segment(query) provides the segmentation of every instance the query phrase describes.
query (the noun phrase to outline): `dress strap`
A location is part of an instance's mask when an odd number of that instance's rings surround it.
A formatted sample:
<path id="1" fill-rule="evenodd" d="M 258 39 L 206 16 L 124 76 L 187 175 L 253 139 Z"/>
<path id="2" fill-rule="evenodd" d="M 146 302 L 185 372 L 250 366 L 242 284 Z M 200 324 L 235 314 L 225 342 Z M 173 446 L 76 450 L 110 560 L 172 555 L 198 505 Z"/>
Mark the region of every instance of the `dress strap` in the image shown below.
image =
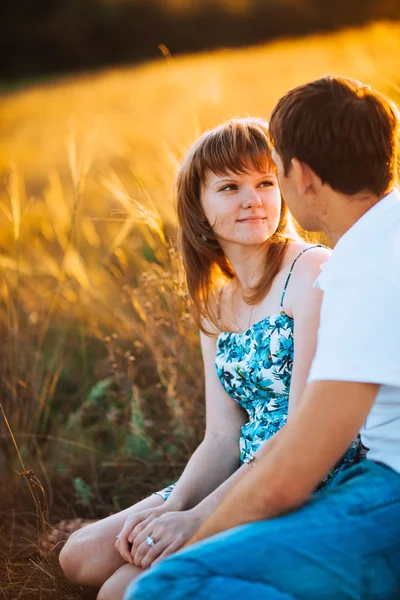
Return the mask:
<path id="1" fill-rule="evenodd" d="M 217 324 L 220 331 L 222 331 L 221 322 L 221 305 L 220 307 L 222 293 L 223 287 L 220 287 L 217 292 L 216 304 L 217 318 Z"/>
<path id="2" fill-rule="evenodd" d="M 290 270 L 286 279 L 281 297 L 280 306 L 281 312 L 285 312 L 283 310 L 283 303 L 287 288 L 289 281 L 293 271 L 294 266 L 297 261 L 303 254 L 309 250 L 316 248 L 320 248 L 318 247 L 325 248 L 331 250 L 331 249 L 326 246 L 322 244 L 315 244 L 315 245 L 307 247 L 298 254 L 292 263 Z"/>

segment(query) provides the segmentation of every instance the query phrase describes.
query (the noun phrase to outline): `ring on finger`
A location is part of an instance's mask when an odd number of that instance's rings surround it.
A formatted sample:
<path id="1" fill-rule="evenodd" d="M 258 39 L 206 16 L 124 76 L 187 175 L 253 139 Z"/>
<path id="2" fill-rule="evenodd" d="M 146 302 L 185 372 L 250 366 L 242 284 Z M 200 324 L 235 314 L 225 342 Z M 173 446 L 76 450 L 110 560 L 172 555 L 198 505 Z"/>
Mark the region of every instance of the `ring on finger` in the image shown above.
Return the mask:
<path id="1" fill-rule="evenodd" d="M 148 536 L 147 535 L 146 540 L 147 545 L 153 547 L 155 544 L 155 542 L 153 538 L 151 537 L 153 536 Z"/>

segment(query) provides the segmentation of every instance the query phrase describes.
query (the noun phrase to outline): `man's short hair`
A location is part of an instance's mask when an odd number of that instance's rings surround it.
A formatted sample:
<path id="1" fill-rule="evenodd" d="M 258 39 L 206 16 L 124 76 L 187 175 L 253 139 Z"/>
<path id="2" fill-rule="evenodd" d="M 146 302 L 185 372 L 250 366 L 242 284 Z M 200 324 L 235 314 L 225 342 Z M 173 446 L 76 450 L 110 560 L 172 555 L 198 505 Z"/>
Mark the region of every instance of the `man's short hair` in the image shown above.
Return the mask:
<path id="1" fill-rule="evenodd" d="M 305 163 L 316 173 L 323 183 L 329 184 L 336 192 L 351 195 L 367 190 L 381 197 L 391 189 L 396 181 L 399 119 L 397 106 L 387 98 L 367 85 L 352 79 L 341 77 L 327 76 L 295 88 L 280 99 L 273 111 L 270 121 L 270 133 L 274 146 L 282 161 L 285 175 L 288 174 L 293 157 Z"/>

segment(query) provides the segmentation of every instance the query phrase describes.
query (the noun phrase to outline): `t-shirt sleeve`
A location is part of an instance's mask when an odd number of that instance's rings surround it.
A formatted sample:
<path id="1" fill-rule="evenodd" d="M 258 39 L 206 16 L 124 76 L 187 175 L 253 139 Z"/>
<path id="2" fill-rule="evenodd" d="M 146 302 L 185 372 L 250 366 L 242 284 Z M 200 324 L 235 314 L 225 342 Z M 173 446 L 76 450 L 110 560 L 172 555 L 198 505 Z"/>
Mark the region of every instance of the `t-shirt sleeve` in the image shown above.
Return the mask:
<path id="1" fill-rule="evenodd" d="M 380 272 L 365 271 L 354 274 L 344 273 L 334 277 L 325 291 L 321 309 L 321 316 L 316 353 L 311 368 L 308 381 L 329 380 L 351 381 L 387 385 L 400 386 L 400 276 L 396 273 L 386 273 L 383 264 Z"/>

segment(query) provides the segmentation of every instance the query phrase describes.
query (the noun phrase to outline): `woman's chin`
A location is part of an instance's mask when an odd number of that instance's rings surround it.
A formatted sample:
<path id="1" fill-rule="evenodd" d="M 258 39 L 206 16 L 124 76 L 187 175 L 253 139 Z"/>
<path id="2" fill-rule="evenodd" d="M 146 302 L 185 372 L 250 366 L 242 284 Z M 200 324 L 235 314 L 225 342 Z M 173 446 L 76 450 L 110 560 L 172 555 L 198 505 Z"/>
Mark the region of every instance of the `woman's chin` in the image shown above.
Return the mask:
<path id="1" fill-rule="evenodd" d="M 242 237 L 237 242 L 246 246 L 259 246 L 263 244 L 266 244 L 270 238 L 270 236 L 260 235 L 257 236 L 256 235 L 244 237 Z"/>

